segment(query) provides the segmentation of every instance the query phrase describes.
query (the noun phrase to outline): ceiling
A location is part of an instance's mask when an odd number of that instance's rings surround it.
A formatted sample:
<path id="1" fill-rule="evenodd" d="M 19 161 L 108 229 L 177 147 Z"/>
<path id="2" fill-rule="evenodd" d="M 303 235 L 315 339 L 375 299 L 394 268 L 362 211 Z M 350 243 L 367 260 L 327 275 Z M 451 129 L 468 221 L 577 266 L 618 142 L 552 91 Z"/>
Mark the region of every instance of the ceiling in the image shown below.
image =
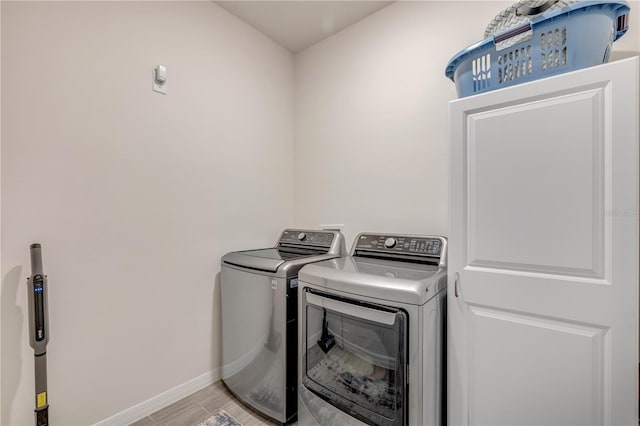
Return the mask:
<path id="1" fill-rule="evenodd" d="M 213 1 L 220 6 L 249 24 L 292 52 L 296 53 L 324 39 L 392 3 L 393 1 L 368 0 L 364 1 L 308 1 L 304 0 L 296 1 L 251 1 L 235 0 L 233 1 Z"/>

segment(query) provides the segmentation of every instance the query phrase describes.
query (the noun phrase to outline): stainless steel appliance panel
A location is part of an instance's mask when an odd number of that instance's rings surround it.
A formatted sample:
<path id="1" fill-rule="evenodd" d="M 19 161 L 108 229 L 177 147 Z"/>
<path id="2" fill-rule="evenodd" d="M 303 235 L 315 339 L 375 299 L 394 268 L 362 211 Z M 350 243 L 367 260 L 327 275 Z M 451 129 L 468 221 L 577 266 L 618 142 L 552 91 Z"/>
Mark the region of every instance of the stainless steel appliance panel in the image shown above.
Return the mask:
<path id="1" fill-rule="evenodd" d="M 222 379 L 229 389 L 243 402 L 279 421 L 286 422 L 285 404 L 286 400 L 285 382 L 286 378 L 286 294 L 287 280 L 223 264 L 221 273 L 222 318 L 222 336 L 224 343 L 222 347 Z"/>

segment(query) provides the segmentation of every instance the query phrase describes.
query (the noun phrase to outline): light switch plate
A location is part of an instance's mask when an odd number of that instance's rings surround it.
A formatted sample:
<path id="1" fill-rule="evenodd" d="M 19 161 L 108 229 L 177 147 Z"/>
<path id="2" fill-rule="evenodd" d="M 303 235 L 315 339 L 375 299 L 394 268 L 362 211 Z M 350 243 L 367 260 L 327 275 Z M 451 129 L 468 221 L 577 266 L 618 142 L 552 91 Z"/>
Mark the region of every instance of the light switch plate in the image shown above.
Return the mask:
<path id="1" fill-rule="evenodd" d="M 156 83 L 157 82 L 153 81 L 153 91 L 164 94 L 167 94 L 167 84 L 165 83 L 161 85 Z"/>
<path id="2" fill-rule="evenodd" d="M 167 94 L 167 84 L 166 79 L 163 84 L 159 84 L 156 79 L 156 73 L 155 68 L 152 72 L 152 90 L 159 93 L 163 94 Z"/>

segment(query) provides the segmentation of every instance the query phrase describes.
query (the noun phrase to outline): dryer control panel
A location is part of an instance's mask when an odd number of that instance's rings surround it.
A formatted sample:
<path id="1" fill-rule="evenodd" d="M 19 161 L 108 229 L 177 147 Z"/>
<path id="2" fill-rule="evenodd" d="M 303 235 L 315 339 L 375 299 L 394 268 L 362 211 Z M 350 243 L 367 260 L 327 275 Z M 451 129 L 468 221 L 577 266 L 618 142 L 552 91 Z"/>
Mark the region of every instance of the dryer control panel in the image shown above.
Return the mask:
<path id="1" fill-rule="evenodd" d="M 421 254 L 435 256 L 440 254 L 442 247 L 442 241 L 438 238 L 433 238 L 385 235 L 362 234 L 358 237 L 355 249 L 358 250 L 362 249 L 388 251 L 399 253 L 404 253 Z"/>
<path id="2" fill-rule="evenodd" d="M 396 259 L 402 258 L 402 259 L 420 262 L 423 260 L 429 263 L 444 263 L 446 256 L 446 238 L 439 236 L 394 235 L 384 234 L 373 234 L 363 233 L 357 236 L 351 254 L 354 256 L 363 256 Z"/>
<path id="3" fill-rule="evenodd" d="M 301 245 L 318 246 L 329 247 L 334 239 L 334 233 L 332 232 L 313 231 L 305 230 L 285 230 L 282 234 L 279 241 L 280 244 L 292 244 Z"/>

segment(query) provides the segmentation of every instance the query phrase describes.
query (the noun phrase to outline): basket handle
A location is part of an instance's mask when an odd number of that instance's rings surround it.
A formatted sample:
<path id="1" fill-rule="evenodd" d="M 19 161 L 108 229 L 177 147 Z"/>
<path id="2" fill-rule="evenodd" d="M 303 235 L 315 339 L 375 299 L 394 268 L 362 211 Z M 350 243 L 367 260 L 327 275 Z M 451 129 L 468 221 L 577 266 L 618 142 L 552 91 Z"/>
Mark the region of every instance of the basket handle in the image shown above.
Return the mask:
<path id="1" fill-rule="evenodd" d="M 514 38 L 519 37 L 517 41 L 518 42 L 526 40 L 532 38 L 533 34 L 532 26 L 530 22 L 528 22 L 520 26 L 513 28 L 503 33 L 494 36 L 493 41 L 495 45 L 496 50 L 499 51 L 504 49 L 510 46 L 509 40 Z"/>
<path id="2" fill-rule="evenodd" d="M 530 16 L 539 14 L 545 11 L 559 1 L 557 0 L 550 0 L 538 6 L 530 7 L 525 4 L 521 6 L 516 9 L 516 16 Z"/>
<path id="3" fill-rule="evenodd" d="M 616 27 L 617 37 L 619 37 L 623 34 L 628 30 L 629 22 L 629 16 L 628 12 L 625 12 L 617 16 L 616 23 Z"/>

